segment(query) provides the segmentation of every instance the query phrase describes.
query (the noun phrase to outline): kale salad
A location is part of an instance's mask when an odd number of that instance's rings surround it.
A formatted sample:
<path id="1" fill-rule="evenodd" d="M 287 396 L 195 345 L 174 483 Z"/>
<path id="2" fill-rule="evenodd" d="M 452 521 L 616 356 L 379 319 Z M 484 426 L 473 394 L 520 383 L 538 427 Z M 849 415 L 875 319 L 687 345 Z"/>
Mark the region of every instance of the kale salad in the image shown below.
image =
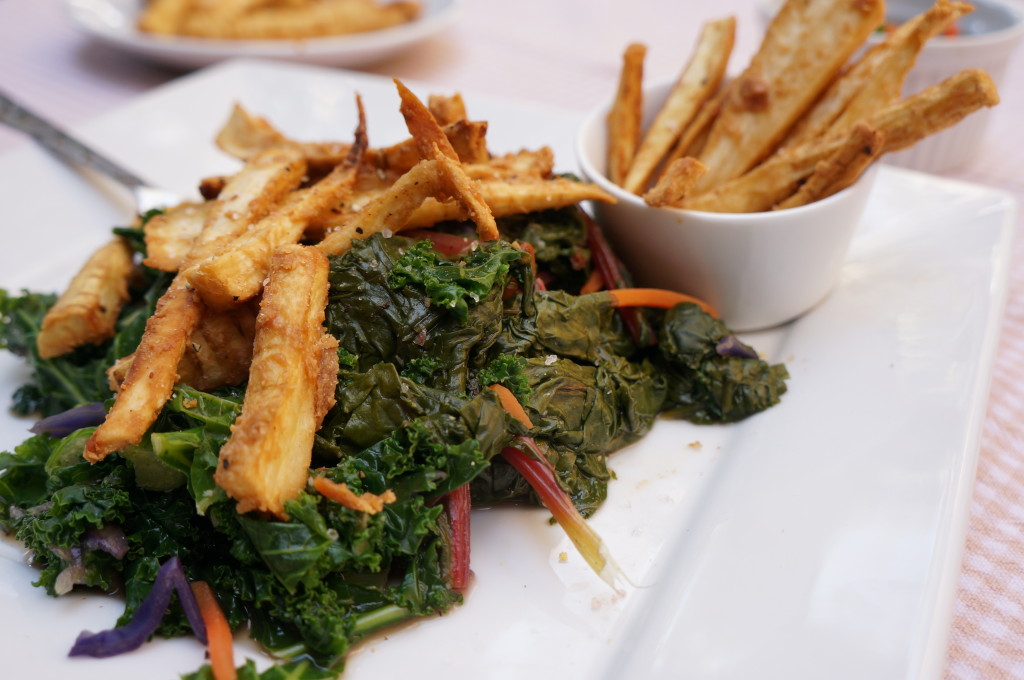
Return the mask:
<path id="1" fill-rule="evenodd" d="M 155 637 L 194 635 L 209 647 L 209 662 L 187 679 L 231 678 L 337 678 L 353 645 L 384 628 L 448 611 L 462 602 L 471 579 L 469 509 L 504 504 L 545 505 L 600 577 L 615 584 L 615 566 L 584 519 L 599 511 L 613 477 L 608 456 L 646 435 L 660 416 L 713 424 L 737 421 L 775 405 L 786 390 L 787 369 L 764 361 L 700 303 L 662 291 L 630 288 L 630 277 L 585 211 L 575 205 L 496 216 L 498 239 L 481 239 L 465 217 L 399 233 L 388 230 L 355 240 L 344 253 L 329 255 L 322 331 L 328 341 L 331 394 L 324 400 L 300 490 L 283 501 L 283 512 L 245 511 L 217 481 L 222 449 L 238 430 L 249 379 L 193 380 L 184 368 L 143 438 L 95 461 L 84 454 L 118 396 L 118 367 L 133 355 L 181 274 L 146 265 L 151 233 L 143 226 L 115 229 L 115 237 L 131 253 L 132 271 L 110 337 L 44 358 L 37 342 L 57 296 L 33 292 L 0 291 L 0 345 L 26 361 L 31 379 L 13 394 L 11 409 L 20 416 L 40 417 L 27 440 L 0 455 L 0 529 L 24 545 L 39 575 L 35 585 L 53 597 L 84 588 L 109 593 L 125 603 L 116 627 L 67 641 L 70 654 L 102 657 L 129 652 Z M 260 673 L 252 659 L 233 664 L 230 636 L 241 629 L 279 661 Z"/>

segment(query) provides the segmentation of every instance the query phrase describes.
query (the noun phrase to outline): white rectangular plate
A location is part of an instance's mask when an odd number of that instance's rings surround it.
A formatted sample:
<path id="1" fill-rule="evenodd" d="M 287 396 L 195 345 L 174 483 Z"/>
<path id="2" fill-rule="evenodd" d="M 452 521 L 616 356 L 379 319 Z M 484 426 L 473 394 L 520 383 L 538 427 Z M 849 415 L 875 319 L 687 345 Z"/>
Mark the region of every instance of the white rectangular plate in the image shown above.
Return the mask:
<path id="1" fill-rule="evenodd" d="M 592 521 L 635 586 L 619 597 L 595 578 L 542 510 L 505 508 L 474 513 L 472 562 L 476 580 L 463 606 L 440 618 L 415 623 L 367 641 L 351 655 L 345 677 L 488 678 L 785 678 L 789 680 L 938 678 L 942 667 L 995 343 L 1004 301 L 1016 204 L 1005 193 L 884 167 L 836 291 L 798 323 L 748 337 L 772 361 L 786 361 L 793 378 L 780 406 L 738 425 L 700 427 L 662 420 L 646 439 L 615 456 L 609 501 Z M 78 130 L 85 139 L 152 181 L 191 195 L 198 178 L 230 171 L 236 164 L 213 148 L 212 137 L 236 100 L 299 139 L 349 139 L 355 124 L 353 94 L 360 91 L 367 107 L 371 145 L 390 143 L 405 136 L 393 87 L 386 79 L 284 64 L 234 62 L 184 78 Z M 100 179 L 72 171 L 28 145 L 0 157 L 0 207 L 5 245 L 0 255 L 0 286 L 60 290 L 83 259 L 130 211 L 124 196 Z M 194 640 L 154 641 L 135 653 L 108 660 L 69 660 L 65 654 L 80 630 L 110 627 L 123 607 L 107 597 L 77 594 L 54 600 L 28 584 L 35 578 L 16 542 L 0 540 L 0 651 L 5 677 L 123 680 L 192 671 L 203 662 L 203 650 Z M 577 116 L 520 103 L 466 95 L 471 117 L 489 121 L 490 148 L 498 152 L 552 145 L 560 169 L 570 169 Z M 0 447 L 10 449 L 26 436 L 27 421 L 0 415 Z M 16 359 L 0 357 L 0 382 L 4 400 L 25 376 Z M 260 656 L 243 640 L 240 652 Z"/>

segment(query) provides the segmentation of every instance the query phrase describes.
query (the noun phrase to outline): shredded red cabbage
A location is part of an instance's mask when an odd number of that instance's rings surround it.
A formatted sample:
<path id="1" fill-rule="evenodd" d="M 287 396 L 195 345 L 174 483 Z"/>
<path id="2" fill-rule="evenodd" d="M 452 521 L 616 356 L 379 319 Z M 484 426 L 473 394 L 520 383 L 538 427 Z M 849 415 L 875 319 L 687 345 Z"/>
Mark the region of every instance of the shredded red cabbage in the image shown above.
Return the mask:
<path id="1" fill-rule="evenodd" d="M 735 334 L 729 334 L 722 338 L 716 345 L 716 353 L 721 356 L 726 357 L 752 359 L 757 359 L 758 355 L 751 347 L 741 342 Z"/>
<path id="2" fill-rule="evenodd" d="M 186 614 L 196 636 L 202 643 L 206 644 L 206 630 L 198 611 L 198 606 L 185 577 L 179 557 L 173 557 L 165 562 L 160 568 L 152 588 L 127 625 L 95 633 L 84 631 L 79 635 L 68 656 L 89 656 L 97 658 L 106 658 L 137 649 L 152 635 L 160 624 L 168 608 L 172 590 L 176 590 Z"/>
<path id="3" fill-rule="evenodd" d="M 89 550 L 101 550 L 120 560 L 127 554 L 129 547 L 124 531 L 119 526 L 108 524 L 99 529 L 89 529 L 86 533 L 83 540 L 83 547 Z"/>
<path id="4" fill-rule="evenodd" d="M 28 430 L 34 434 L 47 434 L 56 438 L 62 438 L 82 428 L 101 424 L 105 420 L 106 411 L 103 404 L 99 402 L 91 402 L 39 420 Z"/>

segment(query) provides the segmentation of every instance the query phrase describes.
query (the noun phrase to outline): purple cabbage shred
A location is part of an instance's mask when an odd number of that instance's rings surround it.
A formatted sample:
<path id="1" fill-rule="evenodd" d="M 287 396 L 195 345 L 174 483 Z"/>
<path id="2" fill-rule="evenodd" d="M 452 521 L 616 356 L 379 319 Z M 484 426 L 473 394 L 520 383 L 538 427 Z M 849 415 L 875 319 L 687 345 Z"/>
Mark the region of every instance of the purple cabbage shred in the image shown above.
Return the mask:
<path id="1" fill-rule="evenodd" d="M 45 434 L 57 438 L 62 438 L 82 428 L 101 424 L 105 420 L 106 411 L 103 404 L 99 402 L 91 402 L 39 420 L 28 430 L 34 434 Z"/>
<path id="2" fill-rule="evenodd" d="M 735 334 L 729 334 L 722 338 L 716 345 L 716 352 L 719 356 L 735 358 L 754 359 L 759 358 L 756 352 L 750 347 L 739 340 Z"/>
<path id="3" fill-rule="evenodd" d="M 172 589 L 177 591 L 184 610 L 196 636 L 202 643 L 206 644 L 206 631 L 198 612 L 198 607 L 186 578 L 179 557 L 172 557 L 161 566 L 151 590 L 136 611 L 127 625 L 95 633 L 84 631 L 79 635 L 68 656 L 89 656 L 97 658 L 105 658 L 135 650 L 151 637 L 160 624 L 169 606 Z"/>

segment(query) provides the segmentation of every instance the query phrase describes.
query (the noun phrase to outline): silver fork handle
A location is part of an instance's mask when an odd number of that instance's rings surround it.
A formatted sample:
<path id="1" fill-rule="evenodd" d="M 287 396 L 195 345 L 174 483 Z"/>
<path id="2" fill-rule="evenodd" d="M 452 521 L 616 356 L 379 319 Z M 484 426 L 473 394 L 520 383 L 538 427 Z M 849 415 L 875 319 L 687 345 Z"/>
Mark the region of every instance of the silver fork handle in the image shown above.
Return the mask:
<path id="1" fill-rule="evenodd" d="M 145 182 L 134 174 L 65 133 L 53 124 L 17 103 L 0 90 L 0 121 L 29 135 L 41 145 L 63 159 L 72 163 L 89 167 L 106 175 L 129 189 L 145 186 Z"/>

